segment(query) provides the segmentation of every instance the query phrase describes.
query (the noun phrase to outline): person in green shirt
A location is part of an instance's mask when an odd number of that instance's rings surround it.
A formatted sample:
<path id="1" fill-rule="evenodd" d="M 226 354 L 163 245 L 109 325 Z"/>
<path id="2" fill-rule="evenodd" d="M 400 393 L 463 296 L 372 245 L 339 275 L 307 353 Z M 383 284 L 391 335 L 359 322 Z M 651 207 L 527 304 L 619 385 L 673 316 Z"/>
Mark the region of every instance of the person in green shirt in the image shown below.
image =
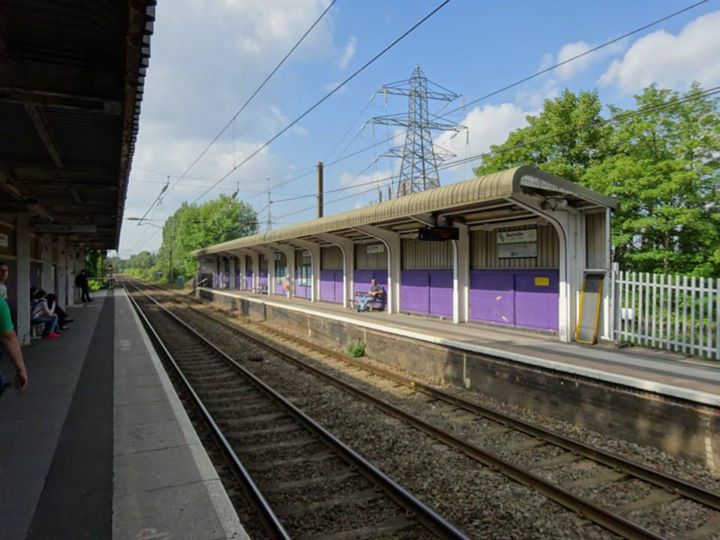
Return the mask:
<path id="1" fill-rule="evenodd" d="M 15 382 L 15 388 L 19 391 L 24 391 L 28 384 L 28 376 L 19 342 L 12 323 L 9 306 L 4 298 L 0 298 L 0 346 L 5 355 L 9 357 L 15 366 L 16 370 Z M 2 389 L 0 385 L 0 393 Z"/>

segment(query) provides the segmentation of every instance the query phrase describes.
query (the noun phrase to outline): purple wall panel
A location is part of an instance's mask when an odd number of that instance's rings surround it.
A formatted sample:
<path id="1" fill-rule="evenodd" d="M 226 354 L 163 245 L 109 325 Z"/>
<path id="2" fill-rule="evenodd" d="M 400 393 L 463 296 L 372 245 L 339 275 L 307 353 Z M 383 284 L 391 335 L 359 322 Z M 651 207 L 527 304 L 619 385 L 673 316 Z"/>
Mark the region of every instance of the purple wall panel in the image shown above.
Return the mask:
<path id="1" fill-rule="evenodd" d="M 258 275 L 258 286 L 261 287 L 266 287 L 268 283 L 268 270 L 264 270 L 260 269 Z"/>
<path id="2" fill-rule="evenodd" d="M 321 270 L 320 275 L 320 300 L 335 303 L 342 303 L 342 294 L 343 272 L 335 270 Z"/>
<path id="3" fill-rule="evenodd" d="M 343 271 L 335 271 L 334 292 L 335 303 L 339 303 L 342 304 L 344 299 L 343 289 L 344 285 L 343 278 Z"/>
<path id="4" fill-rule="evenodd" d="M 246 270 L 245 279 L 245 289 L 247 290 L 251 290 L 252 288 L 253 272 L 250 270 Z"/>
<path id="5" fill-rule="evenodd" d="M 400 304 L 401 310 L 405 312 L 410 312 L 428 314 L 430 310 L 429 279 L 429 274 L 427 270 L 403 270 L 401 273 Z"/>
<path id="6" fill-rule="evenodd" d="M 470 271 L 470 291 L 469 295 L 470 319 L 476 321 L 489 322 L 497 324 L 514 325 L 515 321 L 514 314 L 514 277 L 512 272 L 492 271 Z"/>
<path id="7" fill-rule="evenodd" d="M 274 294 L 279 295 L 284 295 L 286 294 L 284 289 L 282 285 L 283 279 L 277 277 L 273 280 L 275 285 L 274 290 Z"/>
<path id="8" fill-rule="evenodd" d="M 436 316 L 453 317 L 453 270 L 435 270 L 429 272 L 430 279 L 429 280 L 429 310 L 430 314 Z"/>
<path id="9" fill-rule="evenodd" d="M 505 271 L 471 271 L 470 308 L 470 316 L 471 320 L 558 332 L 559 274 L 558 270 L 507 270 Z M 550 286 L 535 286 L 535 277 L 549 278 Z"/>
<path id="10" fill-rule="evenodd" d="M 529 274 L 515 274 L 515 300 L 516 326 L 554 331 L 558 331 L 559 325 L 558 305 L 559 301 L 559 271 L 539 271 Z M 549 278 L 550 286 L 535 286 L 534 277 L 542 277 Z"/>
<path id="11" fill-rule="evenodd" d="M 370 281 L 374 276 L 377 281 L 377 283 L 387 291 L 388 289 L 388 276 L 386 270 L 355 270 L 354 275 L 354 293 L 366 293 L 370 287 Z"/>
<path id="12" fill-rule="evenodd" d="M 295 288 L 295 296 L 301 298 L 310 299 L 311 297 L 311 287 L 306 285 L 296 285 Z"/>

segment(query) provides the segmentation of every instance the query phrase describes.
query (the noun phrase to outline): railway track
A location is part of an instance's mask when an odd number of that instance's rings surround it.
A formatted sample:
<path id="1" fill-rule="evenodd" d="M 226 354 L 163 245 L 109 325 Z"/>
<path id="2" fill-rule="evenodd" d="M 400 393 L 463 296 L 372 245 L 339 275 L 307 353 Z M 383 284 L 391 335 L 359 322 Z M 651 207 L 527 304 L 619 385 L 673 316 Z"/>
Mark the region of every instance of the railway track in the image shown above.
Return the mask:
<path id="1" fill-rule="evenodd" d="M 327 540 L 401 538 L 463 538 L 467 537 L 340 441 L 192 327 L 137 288 L 140 294 L 130 294 L 131 300 L 151 335 L 192 395 L 232 464 L 269 535 L 274 538 L 310 538 Z"/>
<path id="2" fill-rule="evenodd" d="M 309 372 L 421 430 L 440 441 L 519 482 L 541 492 L 551 499 L 615 533 L 628 538 L 678 538 L 700 540 L 720 537 L 720 495 L 595 447 L 587 445 L 538 427 L 522 420 L 478 405 L 436 388 L 405 377 L 394 372 L 358 361 L 273 330 L 266 330 L 275 337 L 272 344 L 266 338 L 212 317 L 213 321 L 222 325 L 226 330 L 251 341 Z M 445 408 L 445 412 L 434 416 L 465 415 L 462 422 L 481 425 L 481 429 L 457 436 L 378 397 L 376 393 L 363 390 L 307 360 L 312 355 L 328 358 L 369 374 L 373 377 L 407 387 L 409 393 L 425 395 L 426 399 Z M 649 524 L 642 514 L 662 508 L 680 507 L 683 502 L 703 507 L 702 518 L 681 530 L 666 533 L 666 527 Z M 594 499 L 591 492 L 601 490 L 605 492 L 621 491 L 631 483 L 636 484 L 633 489 L 641 495 L 612 504 L 602 503 Z M 589 462 L 590 474 L 569 479 L 562 474 L 549 476 L 546 471 L 575 467 Z M 528 454 L 537 451 L 548 457 L 533 460 Z M 206 313 L 193 310 L 204 317 L 210 317 Z"/>

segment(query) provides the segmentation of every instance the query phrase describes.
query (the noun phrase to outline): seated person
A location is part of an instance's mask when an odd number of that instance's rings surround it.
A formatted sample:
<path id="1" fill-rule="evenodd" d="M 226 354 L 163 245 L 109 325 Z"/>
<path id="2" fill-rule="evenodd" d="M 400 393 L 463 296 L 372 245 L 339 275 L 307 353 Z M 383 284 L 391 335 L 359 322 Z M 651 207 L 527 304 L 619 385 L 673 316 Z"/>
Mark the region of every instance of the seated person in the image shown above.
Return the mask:
<path id="1" fill-rule="evenodd" d="M 67 325 L 74 320 L 68 316 L 64 309 L 59 306 L 58 300 L 56 295 L 52 293 L 48 293 L 45 298 L 48 304 L 49 310 L 54 313 L 58 316 L 58 325 L 60 330 L 64 330 L 67 329 Z"/>
<path id="2" fill-rule="evenodd" d="M 49 339 L 56 339 L 60 337 L 60 334 L 56 332 L 58 325 L 58 316 L 50 310 L 46 298 L 46 292 L 39 288 L 35 293 L 34 297 L 31 303 L 31 323 L 45 323 L 45 337 Z"/>
<path id="3" fill-rule="evenodd" d="M 371 303 L 378 299 L 382 297 L 384 290 L 377 283 L 376 279 L 372 277 L 370 287 L 367 293 L 361 296 L 358 301 L 358 312 L 363 311 L 367 311 Z"/>

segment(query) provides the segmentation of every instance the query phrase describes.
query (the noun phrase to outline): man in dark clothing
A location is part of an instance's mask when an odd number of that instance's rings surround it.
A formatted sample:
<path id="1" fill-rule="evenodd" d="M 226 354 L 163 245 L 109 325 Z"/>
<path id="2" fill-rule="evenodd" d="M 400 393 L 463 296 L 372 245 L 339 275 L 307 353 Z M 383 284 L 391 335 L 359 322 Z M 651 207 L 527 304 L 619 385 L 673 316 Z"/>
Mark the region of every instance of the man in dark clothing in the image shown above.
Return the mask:
<path id="1" fill-rule="evenodd" d="M 76 286 L 81 287 L 82 294 L 81 301 L 86 302 L 91 302 L 92 300 L 89 294 L 90 290 L 89 288 L 88 275 L 86 270 L 82 269 L 76 278 Z"/>

